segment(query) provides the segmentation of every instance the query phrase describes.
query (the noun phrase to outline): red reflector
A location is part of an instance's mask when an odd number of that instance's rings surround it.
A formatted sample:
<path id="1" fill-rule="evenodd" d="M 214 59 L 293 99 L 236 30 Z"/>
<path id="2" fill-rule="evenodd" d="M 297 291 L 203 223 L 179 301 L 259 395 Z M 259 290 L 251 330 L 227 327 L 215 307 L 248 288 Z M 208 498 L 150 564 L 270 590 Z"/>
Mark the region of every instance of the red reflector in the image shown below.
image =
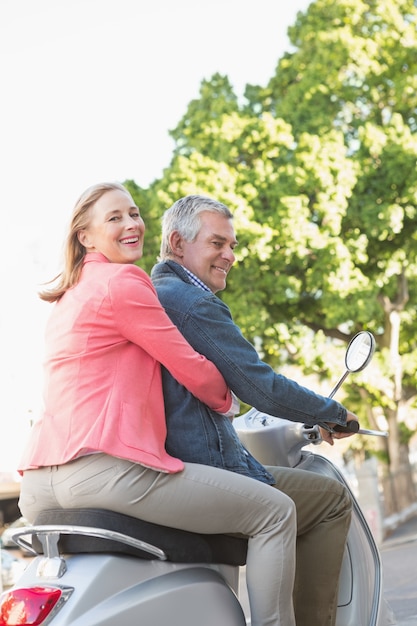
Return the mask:
<path id="1" fill-rule="evenodd" d="M 56 605 L 62 594 L 61 589 L 50 587 L 30 587 L 13 589 L 4 593 L 0 597 L 0 626 L 40 626 Z"/>

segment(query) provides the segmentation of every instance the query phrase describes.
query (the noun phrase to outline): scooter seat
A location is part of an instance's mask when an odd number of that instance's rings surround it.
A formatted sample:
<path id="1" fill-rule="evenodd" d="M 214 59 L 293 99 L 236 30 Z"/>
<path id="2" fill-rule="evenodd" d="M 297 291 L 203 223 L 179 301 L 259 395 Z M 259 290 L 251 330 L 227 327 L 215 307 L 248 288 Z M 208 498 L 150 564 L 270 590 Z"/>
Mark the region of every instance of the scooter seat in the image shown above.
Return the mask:
<path id="1" fill-rule="evenodd" d="M 87 508 L 85 509 L 59 509 L 45 510 L 38 515 L 34 523 L 35 526 L 44 525 L 65 525 L 98 528 L 118 532 L 143 541 L 164 550 L 168 561 L 187 563 L 218 563 L 243 566 L 246 562 L 247 548 L 247 539 L 228 535 L 212 534 L 198 534 L 151 523 L 109 510 Z M 61 553 L 69 554 L 98 552 L 127 554 L 148 560 L 158 558 L 145 551 L 122 543 L 114 539 L 107 539 L 75 534 L 61 534 L 58 545 Z M 42 545 L 35 534 L 32 538 L 32 544 L 38 553 L 43 553 Z"/>

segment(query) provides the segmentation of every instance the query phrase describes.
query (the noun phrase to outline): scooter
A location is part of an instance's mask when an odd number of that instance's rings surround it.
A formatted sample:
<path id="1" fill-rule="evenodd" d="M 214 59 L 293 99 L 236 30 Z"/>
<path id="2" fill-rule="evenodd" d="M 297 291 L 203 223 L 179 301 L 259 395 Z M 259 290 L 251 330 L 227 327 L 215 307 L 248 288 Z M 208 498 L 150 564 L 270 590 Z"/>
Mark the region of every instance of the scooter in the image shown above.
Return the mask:
<path id="1" fill-rule="evenodd" d="M 87 509 L 43 511 L 33 525 L 19 529 L 13 535 L 15 543 L 35 556 L 15 586 L 0 596 L 0 626 L 164 626 L 168 623 L 184 626 L 248 626 L 250 622 L 245 586 L 241 584 L 239 600 L 239 575 L 244 579 L 247 542 L 244 538 L 221 535 L 200 535 L 144 522 L 109 510 Z M 341 574 L 336 626 L 388 626 L 395 623 L 390 610 L 383 598 L 381 562 L 377 546 L 357 501 L 352 492 L 353 514 Z M 342 474 L 331 461 L 313 452 L 302 449 L 309 445 L 322 442 L 319 425 L 309 426 L 270 416 L 252 409 L 233 420 L 244 446 L 264 464 L 296 467 L 334 477 L 349 488 Z M 371 360 L 375 345 L 373 336 L 367 332 L 360 332 L 351 340 L 345 355 L 346 371 L 332 391 L 333 396 L 349 373 L 362 370 Z M 359 433 L 387 436 L 387 432 L 359 430 Z"/>

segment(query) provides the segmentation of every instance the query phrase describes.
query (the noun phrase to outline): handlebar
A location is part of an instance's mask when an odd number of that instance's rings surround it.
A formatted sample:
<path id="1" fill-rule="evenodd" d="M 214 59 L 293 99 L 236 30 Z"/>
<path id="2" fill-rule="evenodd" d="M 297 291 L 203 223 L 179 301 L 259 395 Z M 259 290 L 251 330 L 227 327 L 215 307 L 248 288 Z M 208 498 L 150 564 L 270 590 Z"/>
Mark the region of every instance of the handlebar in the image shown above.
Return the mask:
<path id="1" fill-rule="evenodd" d="M 340 425 L 336 425 L 332 428 L 325 424 L 320 422 L 319 426 L 331 433 L 332 432 L 348 433 L 375 436 L 388 437 L 388 432 L 386 431 L 373 430 L 365 429 L 361 429 L 358 421 L 354 420 L 350 420 L 345 426 Z"/>
<path id="2" fill-rule="evenodd" d="M 344 426 L 340 425 L 336 425 L 333 427 L 333 431 L 337 432 L 346 433 L 356 433 L 360 432 L 360 429 L 359 422 L 355 420 L 351 420 Z"/>

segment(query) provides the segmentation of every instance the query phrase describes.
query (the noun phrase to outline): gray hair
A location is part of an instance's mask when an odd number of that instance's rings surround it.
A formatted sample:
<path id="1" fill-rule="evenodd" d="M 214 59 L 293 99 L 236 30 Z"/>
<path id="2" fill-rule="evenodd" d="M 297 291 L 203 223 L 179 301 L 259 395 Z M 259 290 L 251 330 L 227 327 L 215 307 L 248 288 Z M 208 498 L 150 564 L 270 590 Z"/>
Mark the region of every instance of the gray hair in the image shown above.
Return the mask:
<path id="1" fill-rule="evenodd" d="M 174 256 L 169 241 L 172 232 L 177 231 L 187 242 L 191 242 L 195 240 L 201 228 L 201 223 L 200 214 L 206 211 L 214 213 L 219 213 L 228 219 L 233 219 L 233 215 L 227 206 L 216 200 L 200 195 L 191 195 L 180 198 L 170 208 L 166 210 L 162 218 L 162 236 L 160 252 L 160 259 L 161 261 Z"/>

